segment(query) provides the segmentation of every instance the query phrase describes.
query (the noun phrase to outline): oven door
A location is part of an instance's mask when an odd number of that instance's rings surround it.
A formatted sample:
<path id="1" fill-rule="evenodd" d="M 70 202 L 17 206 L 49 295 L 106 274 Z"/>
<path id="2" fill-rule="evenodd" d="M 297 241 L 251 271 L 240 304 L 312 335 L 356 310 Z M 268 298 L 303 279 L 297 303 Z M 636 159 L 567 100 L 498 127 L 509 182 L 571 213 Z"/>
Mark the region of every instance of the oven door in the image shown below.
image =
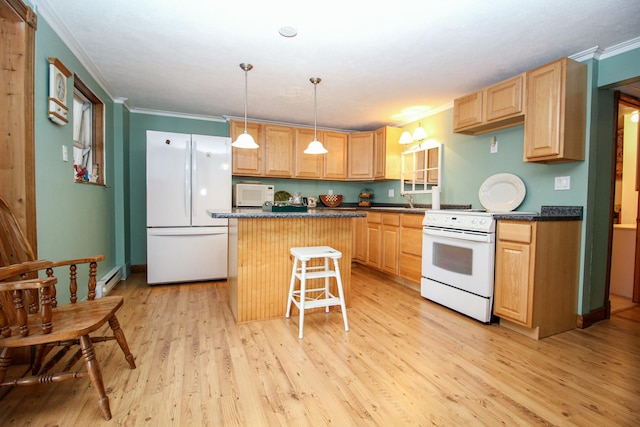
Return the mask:
<path id="1" fill-rule="evenodd" d="M 427 279 L 465 291 L 486 298 L 493 297 L 495 250 L 495 233 L 481 233 L 430 227 L 426 226 L 423 230 L 422 276 Z"/>

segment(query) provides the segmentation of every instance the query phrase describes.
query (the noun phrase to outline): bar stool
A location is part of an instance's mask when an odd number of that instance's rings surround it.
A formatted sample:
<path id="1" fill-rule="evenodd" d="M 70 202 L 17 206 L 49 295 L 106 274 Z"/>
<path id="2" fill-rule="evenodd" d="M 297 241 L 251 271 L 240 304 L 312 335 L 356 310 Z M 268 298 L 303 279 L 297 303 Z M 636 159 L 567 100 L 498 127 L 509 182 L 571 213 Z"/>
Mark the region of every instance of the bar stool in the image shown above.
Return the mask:
<path id="1" fill-rule="evenodd" d="M 328 246 L 315 246 L 311 247 L 295 247 L 290 249 L 290 253 L 294 256 L 287 306 L 286 317 L 289 318 L 292 302 L 299 310 L 299 338 L 303 339 L 304 314 L 305 310 L 320 307 L 326 307 L 325 312 L 329 312 L 329 306 L 340 305 L 344 322 L 345 331 L 349 330 L 348 325 L 344 295 L 338 263 L 338 259 L 342 258 L 342 253 Z M 324 286 L 311 289 L 307 289 L 307 280 L 318 279 L 324 278 Z M 338 298 L 329 292 L 330 277 L 335 277 L 338 291 Z M 307 266 L 307 262 L 316 258 L 324 258 L 324 264 L 316 266 Z M 300 290 L 294 290 L 296 278 L 300 281 Z M 333 259 L 334 269 L 330 270 L 329 259 Z M 320 292 L 317 296 L 311 297 L 306 293 L 316 293 Z"/>

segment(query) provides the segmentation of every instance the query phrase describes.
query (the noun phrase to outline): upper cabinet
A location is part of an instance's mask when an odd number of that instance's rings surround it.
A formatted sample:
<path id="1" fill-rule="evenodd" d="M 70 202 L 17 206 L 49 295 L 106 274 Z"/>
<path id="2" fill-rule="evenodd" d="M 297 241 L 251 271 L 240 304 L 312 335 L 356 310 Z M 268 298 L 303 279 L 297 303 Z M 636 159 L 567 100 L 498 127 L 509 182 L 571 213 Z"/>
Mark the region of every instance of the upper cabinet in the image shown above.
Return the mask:
<path id="1" fill-rule="evenodd" d="M 294 178 L 343 180 L 347 178 L 347 149 L 348 133 L 329 131 L 317 131 L 317 136 L 329 153 L 321 155 L 309 154 L 305 154 L 304 151 L 313 139 L 315 130 L 307 128 L 295 128 L 295 145 Z"/>
<path id="2" fill-rule="evenodd" d="M 247 122 L 247 131 L 254 139 L 259 146 L 259 149 L 239 149 L 232 146 L 232 174 L 236 175 L 251 176 L 263 176 L 263 162 L 262 162 L 264 146 L 262 124 Z M 238 136 L 244 132 L 244 121 L 231 120 L 230 123 L 230 137 L 234 142 Z"/>
<path id="3" fill-rule="evenodd" d="M 458 98 L 454 100 L 454 132 L 474 135 L 488 132 L 523 123 L 524 119 L 524 104 L 523 99 L 524 73 L 471 94 Z"/>
<path id="4" fill-rule="evenodd" d="M 401 155 L 403 146 L 398 143 L 403 129 L 390 126 L 386 126 L 379 129 L 374 132 L 374 179 L 378 180 L 391 179 L 401 179 Z"/>
<path id="5" fill-rule="evenodd" d="M 360 180 L 373 180 L 374 176 L 374 131 L 367 131 L 365 132 L 357 132 L 349 134 L 348 151 L 348 178 Z"/>
<path id="6" fill-rule="evenodd" d="M 554 162 L 584 160 L 585 152 L 586 102 L 587 65 L 565 58 L 526 72 L 527 99 L 524 144 L 524 161 L 549 163 Z"/>
<path id="7" fill-rule="evenodd" d="M 267 124 L 264 125 L 265 142 L 264 157 L 264 172 L 266 176 L 289 178 L 293 176 L 294 148 L 294 140 L 295 134 L 293 128 L 286 126 Z"/>
<path id="8" fill-rule="evenodd" d="M 258 150 L 233 148 L 233 175 L 310 179 L 349 180 L 367 180 L 400 179 L 401 173 L 401 153 L 402 147 L 398 142 L 402 129 L 389 126 L 373 131 L 349 133 L 345 132 L 323 130 L 317 131 L 317 137 L 328 151 L 325 155 L 304 154 L 305 150 L 314 137 L 314 129 L 264 123 L 248 122 L 247 129 L 259 146 Z M 230 135 L 234 142 L 244 130 L 244 120 L 230 120 Z"/>
<path id="9" fill-rule="evenodd" d="M 524 123 L 524 161 L 546 163 L 584 160 L 585 154 L 587 76 L 587 65 L 567 58 L 562 58 L 471 94 L 454 100 L 454 132 L 475 135 Z"/>

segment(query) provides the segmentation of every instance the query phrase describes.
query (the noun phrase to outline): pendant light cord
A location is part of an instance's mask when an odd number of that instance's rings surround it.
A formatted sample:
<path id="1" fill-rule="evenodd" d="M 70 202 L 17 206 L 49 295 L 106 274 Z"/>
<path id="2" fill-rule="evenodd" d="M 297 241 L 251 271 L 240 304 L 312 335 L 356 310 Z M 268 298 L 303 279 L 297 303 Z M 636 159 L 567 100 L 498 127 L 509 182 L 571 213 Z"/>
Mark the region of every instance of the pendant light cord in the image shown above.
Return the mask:
<path id="1" fill-rule="evenodd" d="M 314 141 L 317 141 L 317 82 L 314 82 Z"/>
<path id="2" fill-rule="evenodd" d="M 244 126 L 244 132 L 247 133 L 247 107 L 248 99 L 247 101 L 248 95 L 248 83 L 247 85 L 248 77 L 248 69 L 245 68 L 245 112 L 244 117 L 245 115 Z"/>

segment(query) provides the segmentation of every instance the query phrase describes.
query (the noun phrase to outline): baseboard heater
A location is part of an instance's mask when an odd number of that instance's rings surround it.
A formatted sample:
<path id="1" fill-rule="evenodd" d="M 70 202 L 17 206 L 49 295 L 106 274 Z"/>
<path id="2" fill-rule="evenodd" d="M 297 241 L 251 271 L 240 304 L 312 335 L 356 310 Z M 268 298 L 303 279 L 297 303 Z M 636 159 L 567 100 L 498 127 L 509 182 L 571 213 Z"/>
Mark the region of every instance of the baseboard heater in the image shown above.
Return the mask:
<path id="1" fill-rule="evenodd" d="M 97 281 L 96 290 L 96 297 L 100 298 L 107 295 L 120 281 L 122 277 L 122 270 L 120 266 L 117 266 L 113 268 L 99 280 Z"/>

